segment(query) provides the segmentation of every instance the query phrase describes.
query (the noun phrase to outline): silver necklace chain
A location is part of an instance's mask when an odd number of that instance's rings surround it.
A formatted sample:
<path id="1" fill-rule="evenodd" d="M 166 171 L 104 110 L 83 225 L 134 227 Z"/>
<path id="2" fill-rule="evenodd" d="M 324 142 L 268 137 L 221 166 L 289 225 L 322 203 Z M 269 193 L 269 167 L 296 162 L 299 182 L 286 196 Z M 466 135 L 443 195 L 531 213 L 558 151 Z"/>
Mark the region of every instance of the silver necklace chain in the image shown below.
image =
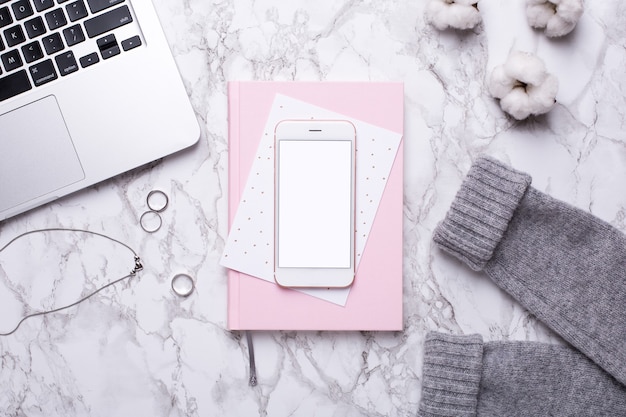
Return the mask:
<path id="1" fill-rule="evenodd" d="M 82 229 L 66 228 L 46 228 L 28 231 L 21 234 L 12 239 L 6 244 L 0 248 L 0 253 L 16 241 L 25 236 L 37 233 L 54 232 L 62 232 L 83 233 L 101 237 L 121 245 L 125 247 L 133 253 L 135 265 L 130 273 L 122 277 L 108 283 L 85 296 L 73 303 L 54 309 L 34 313 L 24 316 L 17 324 L 13 330 L 5 333 L 0 333 L 0 336 L 8 336 L 16 332 L 23 322 L 30 318 L 49 314 L 61 311 L 75 306 L 87 300 L 103 290 L 120 282 L 134 276 L 143 269 L 140 257 L 130 246 L 114 238 L 100 233 Z"/>

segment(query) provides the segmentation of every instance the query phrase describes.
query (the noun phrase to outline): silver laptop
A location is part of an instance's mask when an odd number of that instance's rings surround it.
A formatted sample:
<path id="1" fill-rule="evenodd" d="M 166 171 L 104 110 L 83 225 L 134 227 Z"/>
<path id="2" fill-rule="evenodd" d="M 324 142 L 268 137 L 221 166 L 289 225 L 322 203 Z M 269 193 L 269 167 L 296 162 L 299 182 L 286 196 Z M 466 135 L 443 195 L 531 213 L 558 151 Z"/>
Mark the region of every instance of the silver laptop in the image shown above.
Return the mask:
<path id="1" fill-rule="evenodd" d="M 0 221 L 83 188 L 190 146 L 199 140 L 200 130 L 151 1 L 143 0 L 0 0 Z"/>

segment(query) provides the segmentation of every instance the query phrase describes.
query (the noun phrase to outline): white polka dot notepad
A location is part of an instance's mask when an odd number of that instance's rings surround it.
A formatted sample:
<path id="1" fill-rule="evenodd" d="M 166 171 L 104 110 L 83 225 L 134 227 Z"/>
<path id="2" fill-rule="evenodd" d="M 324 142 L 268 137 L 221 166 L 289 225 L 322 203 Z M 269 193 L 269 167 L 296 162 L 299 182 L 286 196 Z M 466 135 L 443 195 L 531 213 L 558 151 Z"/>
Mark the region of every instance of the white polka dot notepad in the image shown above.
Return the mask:
<path id="1" fill-rule="evenodd" d="M 276 124 L 283 120 L 306 119 L 349 120 L 355 125 L 357 134 L 356 145 L 356 232 L 355 240 L 357 280 L 359 262 L 366 245 L 372 225 L 402 138 L 401 134 L 397 133 L 282 95 L 276 94 L 242 197 L 232 224 L 220 264 L 226 267 L 273 283 L 274 233 L 274 132 Z M 351 288 L 342 289 L 299 289 L 296 290 L 339 305 L 345 305 Z"/>

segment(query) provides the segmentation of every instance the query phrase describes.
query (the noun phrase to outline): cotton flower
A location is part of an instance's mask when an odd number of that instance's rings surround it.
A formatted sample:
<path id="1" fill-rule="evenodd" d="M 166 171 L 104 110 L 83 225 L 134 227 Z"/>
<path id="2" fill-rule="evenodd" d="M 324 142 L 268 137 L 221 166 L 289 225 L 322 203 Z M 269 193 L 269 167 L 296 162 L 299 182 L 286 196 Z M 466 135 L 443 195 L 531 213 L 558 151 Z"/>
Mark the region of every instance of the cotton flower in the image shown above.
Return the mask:
<path id="1" fill-rule="evenodd" d="M 539 29 L 545 29 L 545 34 L 550 37 L 556 37 L 563 36 L 569 33 L 573 30 L 580 18 L 583 12 L 583 0 L 527 0 L 527 5 L 526 12 L 528 23 L 533 27 Z"/>
<path id="2" fill-rule="evenodd" d="M 431 0 L 426 9 L 426 17 L 429 22 L 439 30 L 444 30 L 448 28 L 459 29 L 464 30 L 473 28 L 482 20 L 476 5 L 479 0 Z"/>
<path id="3" fill-rule="evenodd" d="M 525 52 L 513 52 L 504 64 L 495 68 L 491 74 L 489 81 L 489 90 L 491 95 L 499 99 L 501 108 L 517 120 L 522 120 L 531 115 L 539 115 L 547 112 L 553 107 L 558 89 L 558 80 L 552 75 L 548 73 L 542 60 L 533 54 Z"/>

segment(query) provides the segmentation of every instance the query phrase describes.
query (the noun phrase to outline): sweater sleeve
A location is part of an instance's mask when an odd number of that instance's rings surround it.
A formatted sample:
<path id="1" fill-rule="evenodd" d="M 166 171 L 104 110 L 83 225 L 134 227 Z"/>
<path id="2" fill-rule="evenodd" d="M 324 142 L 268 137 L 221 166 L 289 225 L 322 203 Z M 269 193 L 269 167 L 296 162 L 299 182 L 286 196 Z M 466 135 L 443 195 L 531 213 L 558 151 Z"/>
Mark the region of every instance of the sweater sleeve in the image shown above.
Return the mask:
<path id="1" fill-rule="evenodd" d="M 422 383 L 422 396 L 418 415 L 422 417 L 435 416 L 471 416 L 477 413 L 478 396 L 482 370 L 483 345 L 482 338 L 478 335 L 459 336 L 432 332 L 427 335 L 424 350 L 423 376 Z"/>
<path id="2" fill-rule="evenodd" d="M 528 176 L 492 159 L 480 158 L 471 168 L 446 217 L 435 230 L 433 239 L 440 247 L 456 256 L 475 270 L 483 270 L 496 284 L 509 293 L 537 317 L 621 383 L 626 384 L 626 286 L 626 237 L 608 224 L 583 211 L 545 195 L 532 187 Z"/>
<path id="3" fill-rule="evenodd" d="M 585 356 L 571 347 L 532 342 L 483 342 L 479 335 L 450 335 L 439 333 L 429 333 L 426 337 L 423 368 L 422 393 L 418 415 L 422 417 L 465 416 L 570 416 L 574 415 L 597 416 L 620 416 L 626 414 L 626 387 L 619 383 Z"/>

